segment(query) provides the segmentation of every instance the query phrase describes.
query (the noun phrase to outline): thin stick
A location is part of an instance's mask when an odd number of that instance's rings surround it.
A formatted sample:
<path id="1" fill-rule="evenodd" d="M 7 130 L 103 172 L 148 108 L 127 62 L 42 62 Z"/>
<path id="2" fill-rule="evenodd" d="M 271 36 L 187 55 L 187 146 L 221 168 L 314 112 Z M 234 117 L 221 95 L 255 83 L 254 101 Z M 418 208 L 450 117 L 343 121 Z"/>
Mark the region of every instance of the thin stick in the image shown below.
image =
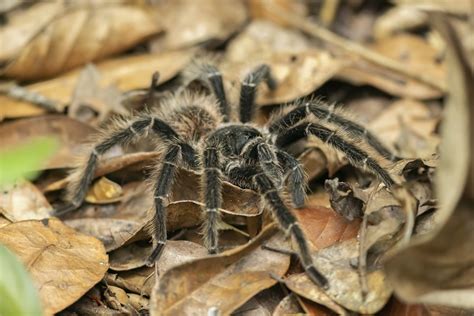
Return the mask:
<path id="1" fill-rule="evenodd" d="M 273 14 L 277 16 L 291 26 L 296 28 L 312 36 L 337 47 L 343 50 L 357 55 L 373 63 L 422 83 L 428 85 L 441 91 L 446 91 L 446 84 L 432 79 L 429 75 L 421 71 L 416 71 L 393 59 L 386 57 L 367 48 L 359 44 L 346 39 L 322 27 L 288 11 L 285 11 L 277 5 L 269 5 L 268 9 Z"/>
<path id="2" fill-rule="evenodd" d="M 5 94 L 10 97 L 21 101 L 25 101 L 36 105 L 50 112 L 60 112 L 58 103 L 56 101 L 49 99 L 42 95 L 32 91 L 26 89 L 26 88 L 13 84 L 6 87 L 0 87 L 0 93 Z"/>

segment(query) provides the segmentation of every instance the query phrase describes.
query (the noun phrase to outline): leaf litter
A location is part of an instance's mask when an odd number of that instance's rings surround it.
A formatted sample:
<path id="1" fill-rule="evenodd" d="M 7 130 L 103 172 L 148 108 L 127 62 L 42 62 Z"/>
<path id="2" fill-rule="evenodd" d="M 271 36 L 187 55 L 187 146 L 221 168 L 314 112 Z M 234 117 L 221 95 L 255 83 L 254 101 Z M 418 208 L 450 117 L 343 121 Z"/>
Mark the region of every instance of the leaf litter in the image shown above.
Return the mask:
<path id="1" fill-rule="evenodd" d="M 223 6 L 214 0 L 202 0 L 199 5 L 192 1 L 118 1 L 112 5 L 49 3 L 27 4 L 5 11 L 6 23 L 0 29 L 0 38 L 15 38 L 0 55 L 4 77 L 18 79 L 0 84 L 0 138 L 6 148 L 39 135 L 57 137 L 61 148 L 44 167 L 40 179 L 30 182 L 24 181 L 2 190 L 0 198 L 0 242 L 10 247 L 29 268 L 43 301 L 44 313 L 140 314 L 264 314 L 307 313 L 312 315 L 393 314 L 405 309 L 407 314 L 423 309 L 429 315 L 462 313 L 450 306 L 472 308 L 472 288 L 470 272 L 471 219 L 470 212 L 472 177 L 467 177 L 468 188 L 461 185 L 470 167 L 467 153 L 471 148 L 464 137 L 472 131 L 464 123 L 471 113 L 459 106 L 468 104 L 471 65 L 461 51 L 469 52 L 466 11 L 432 0 L 417 5 L 398 0 L 387 6 L 372 7 L 370 1 L 344 2 L 321 1 L 320 6 L 307 6 L 302 0 L 232 1 Z M 126 148 L 116 148 L 100 161 L 83 207 L 60 219 L 50 218 L 50 210 L 60 202 L 75 156 L 84 150 L 82 143 L 107 121 L 132 110 L 159 107 L 162 98 L 180 89 L 182 74 L 194 56 L 216 56 L 230 96 L 237 96 L 239 82 L 256 64 L 269 64 L 279 85 L 274 92 L 262 85 L 257 97 L 259 123 L 265 123 L 270 115 L 301 98 L 319 97 L 340 104 L 405 160 L 384 164 L 401 185 L 388 191 L 365 172 L 347 165 L 346 158 L 313 137 L 289 149 L 303 164 L 309 181 L 306 207 L 293 210 L 311 244 L 314 263 L 331 283 L 327 292 L 314 286 L 294 259 L 292 242 L 273 226 L 262 228 L 271 221 L 258 193 L 224 182 L 220 249 L 225 252 L 210 257 L 202 244 L 201 219 L 200 173 L 180 169 L 167 204 L 168 245 L 156 267 L 144 266 L 152 247 L 147 226 L 154 204 L 149 189 L 149 168 L 161 157 L 141 142 Z M 433 15 L 452 24 L 452 28 L 432 26 Z M 43 271 L 54 271 L 53 285 L 44 285 Z M 88 265 L 70 279 L 62 271 Z M 394 26 L 393 19 L 401 12 L 411 13 Z M 31 23 L 31 17 L 41 13 L 41 19 Z M 149 84 L 156 70 L 160 79 Z M 395 296 L 419 305 L 410 305 L 395 298 Z M 54 251 L 66 253 L 60 261 Z M 440 310 L 427 304 L 445 304 Z M 35 56 L 40 47 L 45 54 Z"/>

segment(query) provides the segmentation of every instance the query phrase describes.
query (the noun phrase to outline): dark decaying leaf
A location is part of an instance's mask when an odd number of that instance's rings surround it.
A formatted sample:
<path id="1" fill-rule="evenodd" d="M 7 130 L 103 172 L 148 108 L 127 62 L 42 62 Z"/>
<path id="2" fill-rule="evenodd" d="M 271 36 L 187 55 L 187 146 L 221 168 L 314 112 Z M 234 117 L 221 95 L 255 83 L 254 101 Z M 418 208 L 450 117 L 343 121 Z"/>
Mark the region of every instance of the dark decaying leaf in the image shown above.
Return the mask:
<path id="1" fill-rule="evenodd" d="M 244 303 L 254 295 L 262 290 L 271 286 L 277 282 L 269 275 L 272 273 L 281 277 L 288 269 L 290 260 L 289 256 L 272 251 L 261 249 L 262 244 L 271 243 L 272 247 L 284 248 L 285 239 L 276 226 L 272 225 L 263 231 L 257 238 L 247 245 L 225 252 L 219 255 L 195 260 L 168 270 L 158 281 L 153 291 L 150 310 L 152 315 L 170 315 L 194 313 L 201 314 L 206 314 L 211 310 L 217 310 L 223 314 L 228 314 Z"/>
<path id="2" fill-rule="evenodd" d="M 58 220 L 53 218 L 40 221 L 35 220 L 23 221 L 5 226 L 0 229 L 0 242 L 6 246 L 20 258 L 29 271 L 38 290 L 45 314 L 49 315 L 60 311 L 81 297 L 93 286 L 102 279 L 108 268 L 108 259 L 104 247 L 100 241 L 92 237 L 81 234 L 66 226 Z"/>
<path id="3" fill-rule="evenodd" d="M 366 194 L 364 194 L 363 190 L 357 188 L 353 188 L 348 184 L 344 182 L 340 182 L 337 177 L 334 179 L 329 179 L 325 181 L 325 188 L 330 195 L 330 200 L 331 206 L 336 212 L 350 221 L 351 221 L 357 218 L 362 218 L 363 214 L 364 206 L 367 200 Z"/>

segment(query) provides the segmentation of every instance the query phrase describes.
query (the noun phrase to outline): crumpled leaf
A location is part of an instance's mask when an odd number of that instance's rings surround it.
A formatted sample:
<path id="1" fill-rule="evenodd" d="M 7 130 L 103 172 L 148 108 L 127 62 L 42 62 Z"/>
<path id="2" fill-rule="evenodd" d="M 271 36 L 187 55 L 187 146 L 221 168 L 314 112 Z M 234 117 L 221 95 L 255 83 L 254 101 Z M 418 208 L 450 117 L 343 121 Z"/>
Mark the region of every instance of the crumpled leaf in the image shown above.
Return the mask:
<path id="1" fill-rule="evenodd" d="M 53 218 L 40 221 L 30 220 L 11 224 L 0 229 L 0 242 L 20 257 L 30 273 L 36 286 L 39 290 L 39 294 L 45 314 L 49 315 L 60 311 L 74 302 L 87 292 L 92 286 L 101 280 L 108 268 L 108 259 L 103 246 L 97 239 L 80 234 Z"/>
<path id="2" fill-rule="evenodd" d="M 428 22 L 428 17 L 426 13 L 411 6 L 397 6 L 388 10 L 376 19 L 374 26 L 373 34 L 376 39 L 384 37 L 388 37 L 397 32 L 410 30 L 413 29 L 418 28 L 424 25 Z"/>
<path id="3" fill-rule="evenodd" d="M 292 293 L 288 295 L 278 304 L 273 313 L 273 316 L 280 316 L 298 314 L 302 312 L 303 312 L 299 304 L 298 303 L 297 296 Z"/>
<path id="4" fill-rule="evenodd" d="M 348 184 L 344 182 L 340 182 L 337 177 L 334 179 L 329 179 L 325 181 L 325 188 L 330 195 L 330 199 L 331 207 L 340 215 L 351 221 L 357 218 L 362 218 L 364 214 L 364 208 L 368 198 L 366 193 L 362 190 L 358 188 L 354 188 Z"/>
<path id="5" fill-rule="evenodd" d="M 45 169 L 71 167 L 74 165 L 74 159 L 81 151 L 81 147 L 84 139 L 95 133 L 95 129 L 87 125 L 61 115 L 50 115 L 39 117 L 17 120 L 0 125 L 0 138 L 2 141 L 2 145 L 6 147 L 35 138 L 39 136 L 44 136 L 53 137 L 57 139 L 59 143 L 59 148 L 44 167 Z"/>
<path id="6" fill-rule="evenodd" d="M 412 80 L 360 59 L 342 70 L 338 75 L 341 78 L 349 81 L 354 84 L 362 85 L 367 84 L 372 85 L 390 94 L 409 98 L 420 99 L 429 99 L 441 97 L 444 93 L 439 90 Z M 404 34 L 399 34 L 394 36 L 380 39 L 373 44 L 370 48 L 376 52 L 404 63 L 408 67 L 421 71 L 441 82 L 445 81 L 445 68 L 443 63 L 439 61 L 439 57 L 436 50 L 423 40 L 414 35 Z"/>
<path id="7" fill-rule="evenodd" d="M 153 52 L 187 47 L 208 41 L 223 41 L 242 26 L 247 18 L 247 14 L 245 6 L 242 1 L 222 0 L 164 0 L 159 2 L 156 9 L 159 21 L 162 23 L 166 32 L 164 36 L 154 41 L 151 48 Z"/>
<path id="8" fill-rule="evenodd" d="M 0 213 L 12 222 L 27 220 L 49 218 L 52 208 L 48 201 L 35 185 L 28 181 L 22 181 L 20 182 L 8 187 L 3 187 L 0 193 Z"/>
<path id="9" fill-rule="evenodd" d="M 155 269 L 152 267 L 145 267 L 127 271 L 116 273 L 108 272 L 105 277 L 105 281 L 109 284 L 123 288 L 130 292 L 137 293 L 137 294 L 150 296 L 153 287 L 155 283 Z"/>
<path id="10" fill-rule="evenodd" d="M 9 15 L 8 24 L 0 28 L 0 43 L 2 43 L 2 48 L 0 51 L 0 62 L 4 62 L 16 56 L 27 43 L 43 28 L 51 22 L 51 20 L 64 11 L 64 4 L 58 0 L 54 2 L 40 2 L 28 8 Z"/>
<path id="11" fill-rule="evenodd" d="M 182 240 L 175 241 L 173 240 L 169 240 L 166 245 L 164 250 L 157 264 L 157 269 L 158 275 L 162 275 L 164 272 L 172 267 L 190 260 L 207 255 L 207 249 L 193 242 Z M 152 245 L 143 246 L 136 243 L 127 245 L 110 253 L 110 269 L 117 271 L 124 271 L 142 267 L 146 264 L 145 263 L 152 251 Z"/>
<path id="12" fill-rule="evenodd" d="M 22 80 L 35 80 L 50 77 L 84 64 L 125 50 L 139 43 L 151 35 L 158 33 L 162 28 L 153 20 L 148 11 L 134 6 L 119 6 L 85 7 L 67 11 L 61 16 L 55 19 L 38 34 L 22 49 L 20 53 L 3 71 L 4 75 Z"/>
<path id="13" fill-rule="evenodd" d="M 149 86 L 150 79 L 155 71 L 159 71 L 160 75 L 160 82 L 164 82 L 175 76 L 190 60 L 194 53 L 194 49 L 188 49 L 184 50 L 172 51 L 159 54 L 141 54 L 107 60 L 102 62 L 97 65 L 97 69 L 101 76 L 100 86 L 108 86 L 112 84 L 118 89 L 122 91 L 141 88 Z M 61 104 L 61 111 L 70 101 L 81 70 L 75 70 L 56 78 L 29 85 L 24 88 L 44 96 L 50 99 L 55 100 Z M 38 111 L 38 107 L 27 102 L 0 95 L 0 118 L 5 117 L 18 117 L 22 115 L 37 115 L 45 112 L 42 110 Z M 22 112 L 11 110 L 21 106 Z"/>
<path id="14" fill-rule="evenodd" d="M 260 246 L 265 243 L 271 243 L 278 247 L 284 242 L 284 238 L 275 224 L 266 229 L 255 239 L 247 245 L 228 251 L 216 256 L 212 256 L 194 260 L 169 270 L 161 277 L 153 290 L 150 309 L 151 315 L 170 315 L 194 313 L 201 314 L 207 314 L 210 309 L 218 311 L 223 314 L 228 314 L 244 303 L 254 295 L 263 289 L 267 288 L 276 283 L 274 279 L 270 277 L 270 272 L 280 277 L 286 272 L 289 266 L 289 256 L 272 251 L 264 250 Z"/>
<path id="15" fill-rule="evenodd" d="M 419 302 L 469 308 L 473 308 L 474 284 L 474 253 L 471 248 L 474 243 L 474 218 L 473 213 L 474 183 L 472 157 L 474 153 L 472 142 L 474 131 L 469 125 L 474 119 L 474 112 L 471 105 L 474 100 L 472 72 L 467 56 L 463 54 L 460 42 L 445 16 L 434 13 L 431 17 L 433 23 L 446 41 L 448 49 L 447 61 L 448 65 L 448 83 L 449 97 L 447 98 L 446 109 L 442 126 L 442 140 L 440 152 L 440 161 L 436 177 L 436 195 L 439 200 L 439 209 L 438 224 L 433 230 L 413 239 L 411 245 L 389 260 L 387 266 L 388 274 L 398 296 L 409 302 Z"/>

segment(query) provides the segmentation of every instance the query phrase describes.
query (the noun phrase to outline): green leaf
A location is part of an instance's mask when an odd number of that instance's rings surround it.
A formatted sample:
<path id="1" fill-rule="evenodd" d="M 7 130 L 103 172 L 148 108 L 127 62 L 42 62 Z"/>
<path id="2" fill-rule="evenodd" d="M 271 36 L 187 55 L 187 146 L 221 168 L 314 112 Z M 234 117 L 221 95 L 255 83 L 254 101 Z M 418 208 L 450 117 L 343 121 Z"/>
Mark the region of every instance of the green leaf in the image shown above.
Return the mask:
<path id="1" fill-rule="evenodd" d="M 42 315 L 41 307 L 37 291 L 33 284 L 31 279 L 23 265 L 7 248 L 0 244 L 0 315 L 20 315 L 31 316 Z"/>
<path id="2" fill-rule="evenodd" d="M 58 142 L 53 138 L 39 137 L 27 143 L 16 146 L 7 150 L 0 151 L 0 186 L 2 185 L 14 183 L 18 179 L 24 177 L 31 179 L 35 177 L 45 161 L 54 153 L 58 146 Z"/>

